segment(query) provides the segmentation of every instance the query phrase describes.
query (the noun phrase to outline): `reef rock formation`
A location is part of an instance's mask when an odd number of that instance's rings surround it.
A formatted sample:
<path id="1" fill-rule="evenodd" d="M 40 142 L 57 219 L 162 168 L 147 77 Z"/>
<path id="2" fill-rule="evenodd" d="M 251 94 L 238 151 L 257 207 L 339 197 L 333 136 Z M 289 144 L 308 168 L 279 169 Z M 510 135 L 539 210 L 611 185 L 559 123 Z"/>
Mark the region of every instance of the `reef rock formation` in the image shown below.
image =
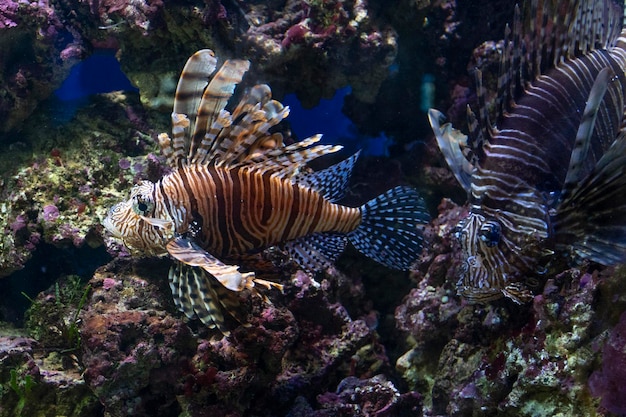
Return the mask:
<path id="1" fill-rule="evenodd" d="M 18 128 L 32 113 L 40 102 L 48 97 L 58 87 L 68 74 L 71 66 L 84 56 L 81 36 L 73 27 L 64 25 L 62 18 L 58 16 L 54 7 L 46 2 L 30 2 L 3 0 L 0 3 L 0 135 Z"/>

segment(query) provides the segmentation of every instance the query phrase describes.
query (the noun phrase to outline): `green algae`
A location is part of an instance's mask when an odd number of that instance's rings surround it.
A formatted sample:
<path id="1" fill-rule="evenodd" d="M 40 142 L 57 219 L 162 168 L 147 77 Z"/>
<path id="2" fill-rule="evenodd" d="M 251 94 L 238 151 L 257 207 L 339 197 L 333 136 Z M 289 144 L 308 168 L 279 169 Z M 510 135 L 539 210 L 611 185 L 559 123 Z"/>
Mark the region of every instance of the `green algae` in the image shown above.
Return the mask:
<path id="1" fill-rule="evenodd" d="M 44 110 L 31 118 L 33 122 L 23 130 L 20 141 L 13 145 L 10 152 L 0 152 L 0 198 L 0 224 L 5 232 L 0 242 L 0 277 L 22 267 L 41 240 L 60 247 L 89 245 L 95 247 L 103 244 L 101 221 L 114 203 L 123 199 L 135 180 L 147 174 L 137 171 L 146 168 L 145 155 L 157 148 L 152 138 L 152 131 L 144 131 L 129 119 L 128 110 L 138 105 L 137 95 L 108 94 L 95 97 L 84 107 L 79 109 L 69 123 L 57 124 Z M 153 124 L 164 129 L 165 119 L 157 117 Z M 128 159 L 130 167 L 121 166 L 120 159 Z"/>

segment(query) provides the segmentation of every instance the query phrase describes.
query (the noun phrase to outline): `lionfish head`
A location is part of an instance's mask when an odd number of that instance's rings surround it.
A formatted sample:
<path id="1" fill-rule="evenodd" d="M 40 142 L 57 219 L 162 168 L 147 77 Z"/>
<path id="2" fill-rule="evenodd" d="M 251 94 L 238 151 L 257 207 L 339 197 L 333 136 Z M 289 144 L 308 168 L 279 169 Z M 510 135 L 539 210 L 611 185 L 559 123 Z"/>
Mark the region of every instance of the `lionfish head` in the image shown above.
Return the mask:
<path id="1" fill-rule="evenodd" d="M 122 240 L 125 246 L 134 253 L 152 256 L 157 256 L 166 254 L 165 244 L 173 237 L 172 222 L 168 219 L 158 218 L 155 213 L 157 212 L 153 196 L 154 184 L 143 180 L 141 183 L 133 187 L 130 198 L 111 207 L 107 216 L 102 223 L 108 232 L 115 238 Z"/>
<path id="2" fill-rule="evenodd" d="M 471 212 L 468 217 L 461 221 L 455 229 L 455 237 L 460 241 L 464 263 L 462 267 L 462 274 L 457 285 L 460 294 L 471 302 L 485 302 L 506 296 L 517 302 L 523 302 L 529 295 L 525 289 L 516 284 L 519 273 L 510 261 L 509 256 L 503 251 L 502 232 L 502 226 L 497 219 L 486 217 L 479 213 Z"/>

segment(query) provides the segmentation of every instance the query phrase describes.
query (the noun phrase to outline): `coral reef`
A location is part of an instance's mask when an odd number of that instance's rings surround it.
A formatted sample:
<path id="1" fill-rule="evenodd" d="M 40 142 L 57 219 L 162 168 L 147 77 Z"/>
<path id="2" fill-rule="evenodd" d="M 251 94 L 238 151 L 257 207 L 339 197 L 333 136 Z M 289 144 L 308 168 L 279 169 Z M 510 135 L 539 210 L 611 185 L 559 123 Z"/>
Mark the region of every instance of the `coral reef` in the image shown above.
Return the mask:
<path id="1" fill-rule="evenodd" d="M 152 159 L 142 156 L 153 142 L 133 113 L 137 108 L 136 97 L 113 94 L 94 98 L 90 105 L 77 111 L 70 123 L 58 123 L 52 110 L 34 115 L 21 134 L 29 140 L 12 143 L 10 152 L 0 155 L 4 173 L 0 190 L 2 197 L 0 221 L 4 231 L 0 246 L 0 276 L 6 275 L 22 267 L 41 241 L 60 247 L 89 245 L 97 246 L 102 244 L 100 220 L 106 215 L 107 206 L 120 198 L 124 189 L 138 177 L 148 175 Z M 103 122 L 106 118 L 117 120 L 115 124 Z M 41 129 L 45 126 L 55 126 L 50 129 Z"/>
<path id="2" fill-rule="evenodd" d="M 425 74 L 435 74 L 435 102 L 454 120 L 464 118 L 465 105 L 475 99 L 466 62 L 478 44 L 469 64 L 493 65 L 500 44 L 484 39 L 499 39 L 514 2 L 401 1 L 391 9 L 386 1 L 338 0 L 140 2 L 93 1 L 17 2 L 0 0 L 0 130 L 2 134 L 0 224 L 4 231 L 0 246 L 0 277 L 22 268 L 44 242 L 61 249 L 105 244 L 115 260 L 88 277 L 64 276 L 33 300 L 25 321 L 29 336 L 2 328 L 0 339 L 0 416 L 41 415 L 96 416 L 196 416 L 221 415 L 296 416 L 497 415 L 506 416 L 607 415 L 624 413 L 622 375 L 626 297 L 624 269 L 598 269 L 590 263 L 571 270 L 555 264 L 544 282 L 535 283 L 533 304 L 519 307 L 503 301 L 484 306 L 468 306 L 455 294 L 460 265 L 453 229 L 468 209 L 456 204 L 465 198 L 436 149 L 417 98 Z M 376 135 L 382 130 L 396 141 L 395 160 L 371 160 L 356 169 L 348 200 L 358 204 L 408 177 L 429 200 L 429 206 L 440 215 L 424 229 L 429 245 L 410 277 L 376 267 L 348 251 L 337 270 L 326 271 L 317 281 L 284 267 L 285 294 L 270 294 L 272 305 L 244 295 L 250 325 L 236 328 L 226 340 L 193 320 L 187 323 L 173 305 L 167 282 L 167 259 L 130 259 L 122 245 L 102 236 L 101 219 L 112 204 L 125 198 L 130 185 L 142 178 L 157 179 L 164 168 L 156 152 L 155 134 L 168 130 L 172 96 L 180 66 L 193 51 L 207 46 L 220 56 L 252 59 L 251 81 L 270 82 L 277 96 L 294 91 L 307 106 L 349 84 L 353 92 L 346 100 L 346 110 L 361 132 Z M 100 95 L 72 105 L 45 98 L 60 84 L 72 64 L 95 48 L 114 48 L 125 72 L 141 93 Z M 480 17 L 486 25 L 467 25 Z"/>
<path id="3" fill-rule="evenodd" d="M 43 350 L 35 340 L 28 337 L 16 335 L 7 335 L 7 329 L 1 329 L 0 334 L 0 417 L 25 417 L 48 416 L 89 417 L 102 414 L 102 408 L 81 377 L 79 368 L 72 358 L 54 351 Z"/>
<path id="4" fill-rule="evenodd" d="M 136 415 L 172 415 L 168 410 L 176 403 L 175 393 L 171 384 L 180 379 L 187 359 L 193 354 L 195 343 L 188 327 L 180 320 L 166 314 L 158 287 L 147 281 L 146 271 L 137 275 L 127 265 L 123 268 L 115 268 L 116 273 L 106 268 L 98 270 L 90 282 L 93 289 L 88 307 L 83 313 L 80 328 L 82 343 L 82 362 L 85 368 L 84 375 L 85 381 L 104 406 L 107 413 L 113 416 Z"/>
<path id="5" fill-rule="evenodd" d="M 625 365 L 626 361 L 626 313 L 622 313 L 620 320 L 616 326 L 612 329 L 604 347 L 602 351 L 602 364 L 601 368 L 593 373 L 589 380 L 589 387 L 593 396 L 601 397 L 600 405 L 605 409 L 617 415 L 622 415 L 626 413 L 625 388 L 623 381 L 626 380 L 626 369 Z"/>
<path id="6" fill-rule="evenodd" d="M 238 326 L 230 338 L 223 338 L 196 322 L 186 324 L 175 310 L 165 280 L 168 262 L 161 260 L 134 261 L 119 259 L 97 271 L 89 284 L 93 290 L 82 314 L 80 325 L 82 361 L 86 382 L 103 404 L 108 415 L 191 415 L 281 415 L 317 409 L 315 415 L 361 415 L 359 409 L 391 416 L 398 411 L 419 409 L 420 397 L 417 393 L 402 394 L 393 384 L 378 374 L 390 369 L 384 350 L 374 330 L 366 318 L 353 320 L 342 305 L 331 300 L 335 293 L 358 292 L 357 288 L 333 289 L 327 279 L 351 287 L 351 282 L 332 270 L 320 286 L 302 272 L 294 273 L 284 293 L 271 304 L 264 303 L 257 296 L 246 299 L 251 311 L 249 326 Z M 197 331 L 194 335 L 188 326 Z M 342 414 L 332 414 L 331 409 Z"/>
<path id="7" fill-rule="evenodd" d="M 40 102 L 50 96 L 68 74 L 71 66 L 84 56 L 81 36 L 73 27 L 64 25 L 63 20 L 48 2 L 31 2 L 3 0 L 0 3 L 0 135 L 18 128 L 32 113 Z"/>

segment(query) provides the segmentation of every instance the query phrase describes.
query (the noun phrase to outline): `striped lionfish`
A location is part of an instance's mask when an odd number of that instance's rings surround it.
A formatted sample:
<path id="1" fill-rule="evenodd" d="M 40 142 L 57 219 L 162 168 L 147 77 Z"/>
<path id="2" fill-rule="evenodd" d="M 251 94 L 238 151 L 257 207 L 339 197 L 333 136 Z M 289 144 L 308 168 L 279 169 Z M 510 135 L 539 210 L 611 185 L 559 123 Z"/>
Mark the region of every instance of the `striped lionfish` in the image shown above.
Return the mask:
<path id="1" fill-rule="evenodd" d="M 421 250 L 422 238 L 418 226 L 428 220 L 428 214 L 418 193 L 410 187 L 398 186 L 357 208 L 336 204 L 342 195 L 358 153 L 327 169 L 314 171 L 307 166 L 308 161 L 339 150 L 342 146 L 318 145 L 321 134 L 284 146 L 282 134 L 269 131 L 288 115 L 288 108 L 272 98 L 268 85 L 256 85 L 244 94 L 232 113 L 224 109 L 249 66 L 249 61 L 228 59 L 211 78 L 217 66 L 217 59 L 211 50 L 200 50 L 188 59 L 178 83 L 172 116 L 172 139 L 166 134 L 159 135 L 159 145 L 172 171 L 155 183 L 144 181 L 132 188 L 129 199 L 113 206 L 103 224 L 113 236 L 121 239 L 128 248 L 137 253 L 152 256 L 168 255 L 175 260 L 169 272 L 169 281 L 176 305 L 190 319 L 196 314 L 204 324 L 228 333 L 224 323 L 224 311 L 238 319 L 234 313 L 238 292 L 248 289 L 260 296 L 254 285 L 283 289 L 280 284 L 257 278 L 254 272 L 240 272 L 237 264 L 230 263 L 273 246 L 281 247 L 303 269 L 311 272 L 324 269 L 331 265 L 349 241 L 364 254 L 391 268 L 408 269 Z"/>
<path id="2" fill-rule="evenodd" d="M 533 0 L 523 25 L 519 7 L 516 7 L 513 30 L 507 26 L 501 58 L 497 97 L 491 105 L 495 108 L 496 124 L 491 124 L 480 70 L 476 70 L 478 106 L 478 118 L 468 106 L 469 137 L 447 125 L 441 125 L 442 114 L 434 109 L 429 110 L 429 118 L 440 148 L 452 172 L 469 196 L 469 215 L 457 226 L 456 233 L 463 251 L 464 269 L 458 284 L 459 293 L 471 302 L 483 302 L 505 296 L 520 304 L 532 297 L 527 284 L 545 274 L 554 261 L 569 257 L 585 259 L 605 265 L 613 265 L 626 262 L 626 133 L 624 126 L 626 83 L 626 30 L 622 31 L 623 6 L 607 0 L 583 0 L 579 1 Z M 552 256 L 558 253 L 566 257 Z"/>

